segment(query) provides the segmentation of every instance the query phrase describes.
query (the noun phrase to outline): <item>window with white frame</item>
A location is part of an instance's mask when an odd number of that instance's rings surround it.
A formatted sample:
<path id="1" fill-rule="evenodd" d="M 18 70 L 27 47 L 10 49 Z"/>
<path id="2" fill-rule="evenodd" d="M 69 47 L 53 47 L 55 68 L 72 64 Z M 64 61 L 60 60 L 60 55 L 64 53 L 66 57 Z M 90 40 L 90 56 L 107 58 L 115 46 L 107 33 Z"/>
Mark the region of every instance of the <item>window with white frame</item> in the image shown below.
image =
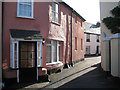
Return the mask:
<path id="1" fill-rule="evenodd" d="M 37 67 L 42 67 L 42 42 L 37 42 Z"/>
<path id="2" fill-rule="evenodd" d="M 61 42 L 52 40 L 47 40 L 47 50 L 46 61 L 47 65 L 49 63 L 55 63 L 61 61 L 62 58 L 61 57 L 62 53 L 61 50 L 62 52 L 61 48 L 62 44 L 61 46 Z"/>
<path id="3" fill-rule="evenodd" d="M 96 35 L 96 41 L 99 42 L 99 37 L 100 36 Z"/>
<path id="4" fill-rule="evenodd" d="M 75 23 L 77 23 L 77 16 L 75 14 Z"/>
<path id="5" fill-rule="evenodd" d="M 89 42 L 90 42 L 90 34 L 86 34 L 86 41 Z"/>
<path id="6" fill-rule="evenodd" d="M 10 45 L 10 67 L 14 69 L 17 68 L 18 68 L 18 42 L 16 40 L 15 42 L 11 42 Z"/>
<path id="7" fill-rule="evenodd" d="M 77 37 L 75 37 L 75 50 L 77 50 Z"/>
<path id="8" fill-rule="evenodd" d="M 55 2 L 53 2 L 52 5 L 52 21 L 58 23 L 59 23 L 59 4 Z"/>
<path id="9" fill-rule="evenodd" d="M 33 18 L 33 0 L 18 0 L 17 12 L 17 16 L 20 17 Z"/>

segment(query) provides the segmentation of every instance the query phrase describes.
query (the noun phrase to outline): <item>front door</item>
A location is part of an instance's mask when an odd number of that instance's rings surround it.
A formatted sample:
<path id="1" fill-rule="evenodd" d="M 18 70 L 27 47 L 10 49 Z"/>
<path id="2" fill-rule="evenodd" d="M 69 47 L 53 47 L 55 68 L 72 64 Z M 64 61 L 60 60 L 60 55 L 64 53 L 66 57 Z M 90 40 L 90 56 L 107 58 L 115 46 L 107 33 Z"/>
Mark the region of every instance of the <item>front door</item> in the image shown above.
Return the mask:
<path id="1" fill-rule="evenodd" d="M 19 58 L 19 65 L 20 69 L 19 74 L 20 82 L 33 81 L 37 80 L 36 79 L 36 43 L 34 42 L 20 42 L 19 55 L 20 53 Z"/>

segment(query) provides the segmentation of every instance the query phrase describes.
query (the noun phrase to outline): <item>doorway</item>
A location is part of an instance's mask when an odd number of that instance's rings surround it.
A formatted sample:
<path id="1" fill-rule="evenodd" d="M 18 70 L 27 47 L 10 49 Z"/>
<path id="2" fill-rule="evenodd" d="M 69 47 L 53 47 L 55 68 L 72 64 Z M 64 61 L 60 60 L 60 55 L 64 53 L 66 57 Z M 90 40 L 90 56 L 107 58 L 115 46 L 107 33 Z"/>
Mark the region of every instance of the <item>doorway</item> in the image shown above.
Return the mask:
<path id="1" fill-rule="evenodd" d="M 99 52 L 99 46 L 97 46 L 96 53 L 98 56 Z"/>
<path id="2" fill-rule="evenodd" d="M 36 50 L 36 42 L 20 42 L 19 45 L 20 46 L 19 49 L 19 74 L 20 82 L 29 82 L 27 81 L 31 82 L 29 81 L 35 81 L 36 79 L 36 68 L 37 64 L 36 66 L 37 62 L 36 57 L 37 57 Z"/>

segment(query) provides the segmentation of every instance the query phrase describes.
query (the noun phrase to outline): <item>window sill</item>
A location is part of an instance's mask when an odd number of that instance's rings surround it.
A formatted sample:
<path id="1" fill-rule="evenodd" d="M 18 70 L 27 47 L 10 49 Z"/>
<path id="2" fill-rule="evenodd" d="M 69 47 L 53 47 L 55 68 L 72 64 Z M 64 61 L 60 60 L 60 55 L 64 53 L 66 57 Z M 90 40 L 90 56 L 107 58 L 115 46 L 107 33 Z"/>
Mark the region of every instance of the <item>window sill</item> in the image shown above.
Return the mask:
<path id="1" fill-rule="evenodd" d="M 58 61 L 59 62 L 47 63 L 46 64 L 46 65 L 50 65 L 59 64 L 64 64 L 62 62 Z"/>
<path id="2" fill-rule="evenodd" d="M 10 70 L 19 70 L 19 68 L 14 68 L 10 67 Z"/>
<path id="3" fill-rule="evenodd" d="M 59 26 L 60 26 L 60 23 L 59 23 L 52 21 L 50 22 L 54 24 L 55 24 Z"/>
<path id="4" fill-rule="evenodd" d="M 33 20 L 36 18 L 24 16 L 15 16 L 18 18 L 30 19 L 34 19 Z"/>

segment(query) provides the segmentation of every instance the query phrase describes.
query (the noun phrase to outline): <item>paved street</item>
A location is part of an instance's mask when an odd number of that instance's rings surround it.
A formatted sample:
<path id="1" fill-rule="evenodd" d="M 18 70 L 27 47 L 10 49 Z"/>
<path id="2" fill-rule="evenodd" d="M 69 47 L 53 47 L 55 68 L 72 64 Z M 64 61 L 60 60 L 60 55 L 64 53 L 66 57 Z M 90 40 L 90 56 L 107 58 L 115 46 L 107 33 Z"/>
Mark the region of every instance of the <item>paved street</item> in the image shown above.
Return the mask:
<path id="1" fill-rule="evenodd" d="M 43 88 L 41 89 L 50 88 L 58 88 L 56 89 L 63 88 L 120 88 L 119 82 L 120 84 L 120 80 L 119 78 L 115 78 L 111 76 L 102 70 L 100 66 L 101 59 L 100 55 L 99 57 L 93 57 L 85 58 L 85 60 L 84 61 L 80 61 L 80 62 L 74 65 L 74 67 L 70 67 L 69 69 L 63 69 L 63 71 L 61 72 L 50 75 L 49 77 L 51 81 L 49 82 L 39 83 L 35 83 L 27 85 L 27 84 L 20 88 L 19 86 L 19 89 L 27 88 L 31 88 L 38 89 L 36 90 Z M 13 87 L 15 86 L 14 84 Z"/>

